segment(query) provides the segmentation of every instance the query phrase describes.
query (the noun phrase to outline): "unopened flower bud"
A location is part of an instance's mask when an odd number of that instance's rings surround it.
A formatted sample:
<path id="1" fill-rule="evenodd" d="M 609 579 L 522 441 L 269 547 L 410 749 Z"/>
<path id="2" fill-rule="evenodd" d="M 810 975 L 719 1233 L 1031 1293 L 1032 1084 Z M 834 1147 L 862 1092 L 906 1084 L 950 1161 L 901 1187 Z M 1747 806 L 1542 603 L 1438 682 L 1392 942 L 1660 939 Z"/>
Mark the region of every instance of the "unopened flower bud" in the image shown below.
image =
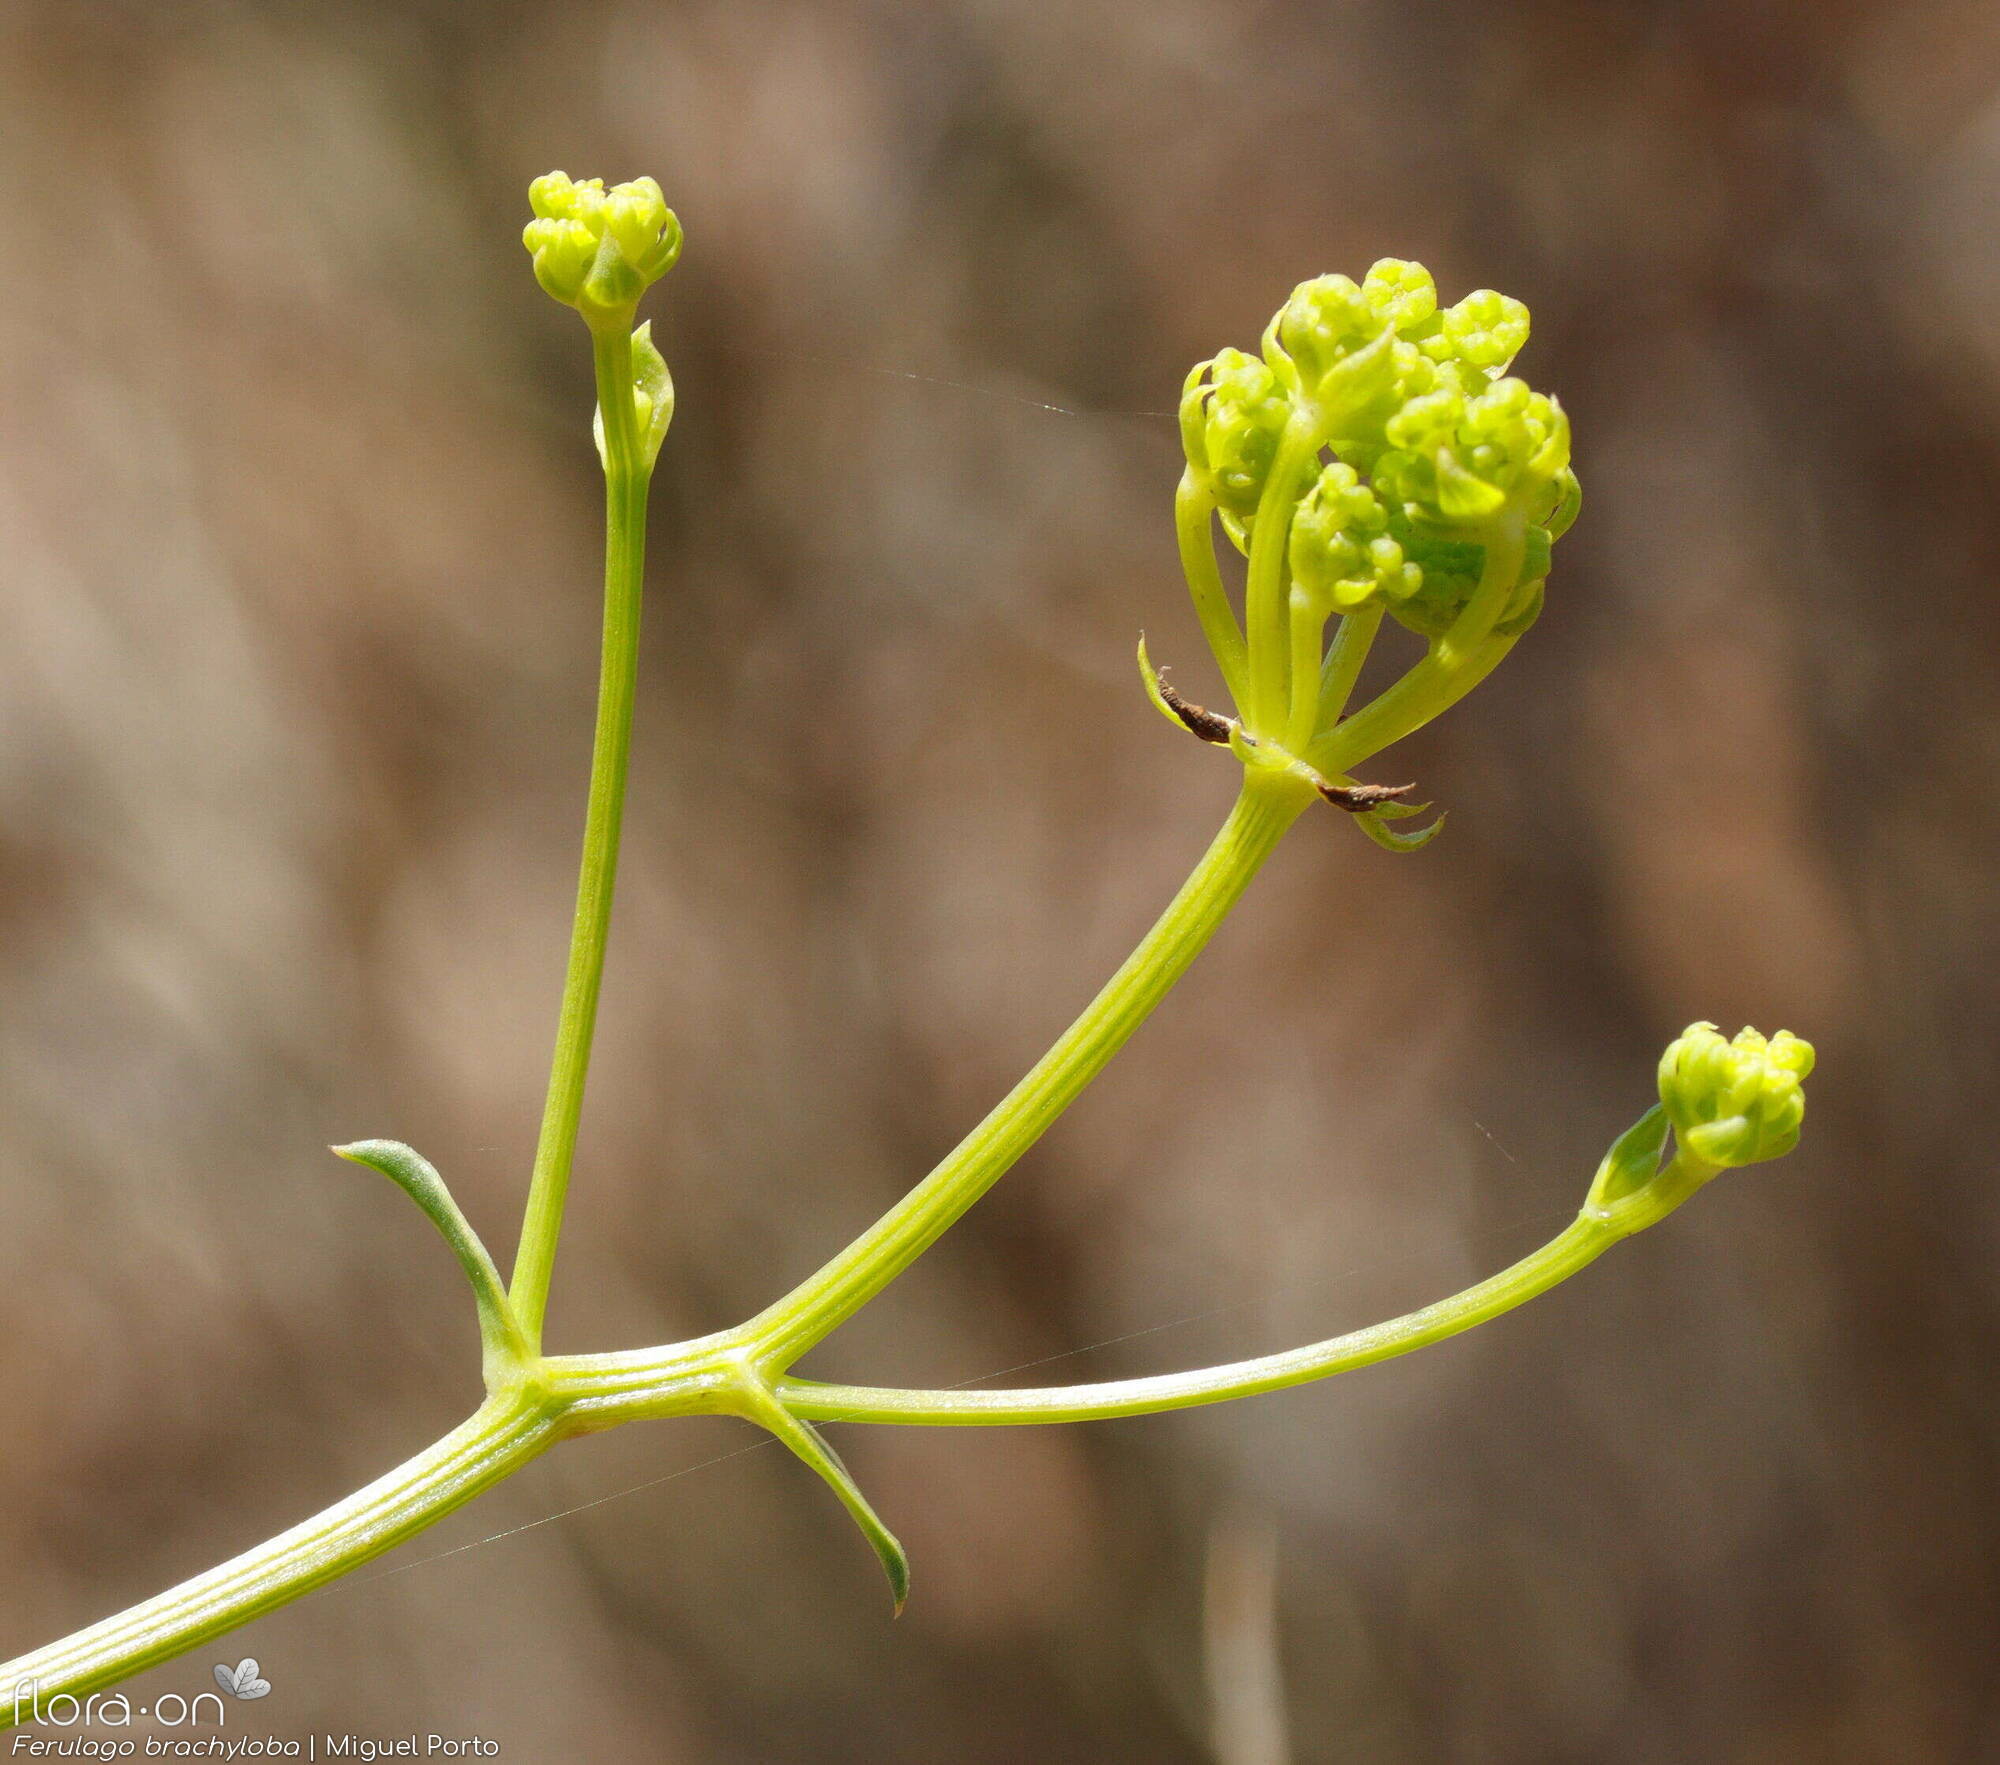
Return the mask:
<path id="1" fill-rule="evenodd" d="M 605 191 L 599 178 L 576 183 L 559 170 L 535 179 L 528 190 L 534 217 L 523 231 L 523 243 L 533 256 L 536 278 L 552 297 L 579 310 L 588 319 L 629 324 L 631 312 L 644 290 L 670 268 L 680 252 L 681 229 L 655 181 L 648 177 Z"/>
<path id="2" fill-rule="evenodd" d="M 1444 529 L 1473 532 L 1513 504 L 1525 521 L 1545 512 L 1555 498 L 1550 494 L 1569 461 L 1569 428 L 1558 403 L 1516 379 L 1503 377 L 1472 397 L 1447 386 L 1410 401 L 1386 425 L 1390 451 L 1379 464 L 1377 478 L 1389 495 L 1408 505 L 1413 515 Z"/>
<path id="3" fill-rule="evenodd" d="M 1409 599 L 1423 584 L 1423 571 L 1406 560 L 1402 547 L 1387 533 L 1388 513 L 1352 467 L 1338 461 L 1326 467 L 1297 509 L 1289 536 L 1289 561 L 1296 592 L 1310 596 L 1328 611 L 1348 613 L 1378 598 L 1394 603 Z"/>
<path id="4" fill-rule="evenodd" d="M 1426 301 L 1434 306 L 1436 292 L 1422 266 L 1384 259 L 1360 286 L 1344 275 L 1321 276 L 1298 286 L 1266 331 L 1263 356 L 1321 440 L 1350 462 L 1368 470 L 1384 445 L 1383 425 L 1400 406 L 1432 386 L 1436 370 L 1416 346 L 1399 334 L 1399 323 L 1421 328 Z"/>
<path id="5" fill-rule="evenodd" d="M 1199 365 L 1186 382 L 1180 413 L 1183 443 L 1189 463 L 1222 514 L 1234 522 L 1232 532 L 1239 535 L 1256 509 L 1291 407 L 1272 370 L 1261 359 L 1227 347 L 1210 361 Z"/>
<path id="6" fill-rule="evenodd" d="M 1357 284 L 1344 274 L 1319 276 L 1299 285 L 1276 315 L 1267 338 L 1266 357 L 1273 369 L 1310 394 L 1329 371 L 1385 334 L 1387 322 Z"/>
<path id="7" fill-rule="evenodd" d="M 1694 1158 L 1714 1166 L 1739 1166 L 1783 1156 L 1797 1144 L 1804 1113 L 1803 1081 L 1815 1065 L 1812 1046 L 1783 1030 L 1768 1040 L 1749 1027 L 1728 1040 L 1712 1024 L 1694 1024 L 1666 1050 L 1659 1067 L 1660 1096 L 1681 1146 Z"/>
<path id="8" fill-rule="evenodd" d="M 1375 262 L 1364 279 L 1361 290 L 1364 299 L 1383 322 L 1406 337 L 1426 325 L 1437 311 L 1437 298 L 1434 280 L 1422 263 L 1386 257 Z"/>
<path id="9" fill-rule="evenodd" d="M 1525 345 L 1530 333 L 1530 314 L 1523 302 L 1487 288 L 1471 292 L 1441 314 L 1441 335 L 1459 359 L 1494 375 L 1501 374 Z"/>
<path id="10" fill-rule="evenodd" d="M 659 184 L 649 176 L 614 187 L 605 200 L 605 228 L 629 263 L 649 283 L 665 274 L 677 258 L 682 240 L 678 220 L 667 206 Z"/>
<path id="11" fill-rule="evenodd" d="M 599 249 L 599 238 L 582 222 L 567 218 L 543 217 L 531 221 L 524 230 L 523 242 L 532 255 L 535 275 L 546 292 L 563 304 L 576 305 Z"/>

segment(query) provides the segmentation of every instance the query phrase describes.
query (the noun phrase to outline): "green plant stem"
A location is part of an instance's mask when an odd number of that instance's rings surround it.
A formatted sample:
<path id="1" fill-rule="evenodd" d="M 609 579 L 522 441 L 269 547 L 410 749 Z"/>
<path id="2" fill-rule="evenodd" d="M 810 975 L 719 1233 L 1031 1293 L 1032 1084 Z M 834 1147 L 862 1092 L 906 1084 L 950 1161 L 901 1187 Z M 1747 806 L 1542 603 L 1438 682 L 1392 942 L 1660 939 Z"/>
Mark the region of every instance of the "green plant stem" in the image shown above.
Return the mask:
<path id="1" fill-rule="evenodd" d="M 462 1425 L 393 1471 L 295 1528 L 111 1618 L 0 1667 L 0 1729 L 15 1721 L 15 1691 L 24 1680 L 32 1682 L 44 1710 L 59 1693 L 81 1697 L 167 1660 L 341 1576 L 419 1532 L 538 1455 L 558 1434 L 558 1422 L 528 1391 L 518 1389 L 491 1397 Z"/>
<path id="2" fill-rule="evenodd" d="M 1286 562 L 1291 520 L 1305 480 L 1318 461 L 1316 435 L 1311 423 L 1295 415 L 1287 424 L 1279 440 L 1252 525 L 1245 588 L 1245 625 L 1248 635 L 1247 697 L 1237 699 L 1246 731 L 1259 740 L 1282 740 L 1290 705 L 1290 624 L 1285 603 Z"/>
<path id="3" fill-rule="evenodd" d="M 1245 698 L 1246 642 L 1223 584 L 1215 555 L 1212 521 L 1215 506 L 1190 471 L 1184 473 L 1175 497 L 1175 522 L 1180 559 L 1195 609 L 1232 701 L 1240 705 Z"/>
<path id="4" fill-rule="evenodd" d="M 1305 755 L 1310 764 L 1343 776 L 1356 765 L 1432 720 L 1482 682 L 1511 649 L 1515 639 L 1493 633 L 1517 584 L 1525 549 L 1520 522 L 1508 523 L 1489 538 L 1481 578 L 1465 608 L 1449 630 L 1433 642 L 1426 657 L 1389 688 L 1317 740 Z"/>
<path id="5" fill-rule="evenodd" d="M 811 1277 L 744 1327 L 765 1367 L 785 1368 L 890 1284 L 1022 1156 L 1115 1055 L 1202 950 L 1292 822 L 1314 797 L 1311 785 L 1291 773 L 1251 769 L 1227 821 L 1174 900 L 1098 996 L 1001 1103 L 902 1201 Z"/>
<path id="6" fill-rule="evenodd" d="M 164 1662 L 309 1593 L 411 1538 L 534 1459 L 557 1441 L 634 1420 L 701 1414 L 756 1415 L 746 1398 L 745 1351 L 734 1333 L 723 1332 L 649 1352 L 643 1382 L 630 1376 L 631 1355 L 552 1357 L 513 1364 L 510 1382 L 493 1392 L 467 1421 L 384 1476 L 304 1522 L 209 1571 L 0 1668 L 0 1730 L 15 1723 L 15 1686 L 32 1680 L 44 1710 L 59 1693 L 82 1697 Z"/>
<path id="7" fill-rule="evenodd" d="M 1323 663 L 1315 728 L 1332 730 L 1344 713 L 1383 620 L 1384 609 L 1379 600 L 1343 617 Z"/>
<path id="8" fill-rule="evenodd" d="M 1113 1382 L 1015 1390 L 907 1390 L 850 1386 L 783 1377 L 774 1386 L 776 1397 L 795 1414 L 813 1420 L 946 1426 L 1053 1423 L 1145 1414 L 1218 1402 L 1306 1383 L 1399 1356 L 1472 1328 L 1517 1307 L 1577 1272 L 1627 1234 L 1603 1220 L 1585 1215 L 1541 1249 L 1497 1275 L 1453 1297 L 1389 1321 L 1289 1351 L 1190 1372 Z"/>
<path id="9" fill-rule="evenodd" d="M 1288 752 L 1300 753 L 1310 744 L 1316 728 L 1324 664 L 1323 656 L 1325 627 L 1332 610 L 1330 603 L 1321 601 L 1294 583 L 1288 597 L 1290 652 L 1288 668 L 1289 700 L 1282 742 Z"/>
<path id="10" fill-rule="evenodd" d="M 577 900 L 550 1080 L 509 1294 L 530 1351 L 538 1351 L 584 1097 L 609 933 L 626 790 L 637 673 L 649 471 L 642 457 L 634 408 L 632 344 L 628 317 L 593 327 L 594 357 L 603 432 L 606 487 L 606 569 L 600 686 Z"/>

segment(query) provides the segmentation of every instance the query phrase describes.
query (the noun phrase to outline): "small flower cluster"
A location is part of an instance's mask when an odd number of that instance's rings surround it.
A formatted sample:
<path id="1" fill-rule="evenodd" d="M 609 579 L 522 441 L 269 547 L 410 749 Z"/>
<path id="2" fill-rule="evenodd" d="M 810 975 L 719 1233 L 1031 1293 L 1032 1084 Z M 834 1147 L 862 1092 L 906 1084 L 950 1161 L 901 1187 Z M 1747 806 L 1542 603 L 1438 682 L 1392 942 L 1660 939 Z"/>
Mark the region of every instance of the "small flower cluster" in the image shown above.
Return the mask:
<path id="1" fill-rule="evenodd" d="M 1711 1166 L 1734 1167 L 1782 1157 L 1797 1144 L 1804 1116 L 1803 1082 L 1813 1069 L 1815 1054 L 1812 1045 L 1782 1030 L 1769 1039 L 1748 1027 L 1729 1040 L 1712 1023 L 1702 1022 L 1690 1026 L 1664 1053 L 1659 1067 L 1659 1094 L 1678 1141 L 1691 1156 Z"/>
<path id="2" fill-rule="evenodd" d="M 589 321 L 615 320 L 628 326 L 640 295 L 672 267 L 681 249 L 682 231 L 657 182 L 649 177 L 605 189 L 601 178 L 576 182 L 559 170 L 534 179 L 528 195 L 534 216 L 524 230 L 523 243 L 532 255 L 537 281 L 555 300 L 577 308 Z"/>
<path id="3" fill-rule="evenodd" d="M 528 190 L 533 217 L 522 233 L 539 284 L 555 299 L 578 310 L 601 340 L 630 336 L 629 357 L 616 370 L 622 385 L 607 396 L 632 405 L 633 427 L 621 433 L 620 456 L 638 470 L 651 471 L 673 413 L 675 393 L 667 366 L 651 336 L 650 322 L 631 330 L 637 304 L 646 289 L 671 269 L 681 250 L 682 231 L 657 182 L 649 177 L 616 185 L 607 192 L 601 179 L 575 181 L 558 169 L 535 179 Z M 595 426 L 598 451 L 608 470 L 613 469 L 613 443 L 605 424 L 603 387 Z"/>
<path id="4" fill-rule="evenodd" d="M 1287 526 L 1289 572 L 1303 590 L 1343 614 L 1376 600 L 1425 636 L 1439 636 L 1470 599 L 1493 528 L 1511 519 L 1525 535 L 1525 563 L 1496 624 L 1518 630 L 1537 605 L 1552 543 L 1573 521 L 1580 493 L 1569 463 L 1569 427 L 1558 403 L 1505 371 L 1529 335 L 1529 312 L 1519 300 L 1484 289 L 1440 310 L 1433 280 L 1421 264 L 1384 258 L 1358 284 L 1342 274 L 1318 277 L 1298 287 L 1267 328 L 1260 357 L 1227 348 L 1192 371 L 1184 390 L 1179 420 L 1190 473 L 1210 499 L 1237 549 L 1249 553 L 1260 517 Z M 1273 470 L 1288 430 L 1308 463 L 1302 487 L 1273 483 Z"/>
<path id="5" fill-rule="evenodd" d="M 1769 1038 L 1749 1027 L 1726 1039 L 1712 1023 L 1694 1023 L 1666 1049 L 1657 1069 L 1660 1103 L 1617 1140 L 1599 1166 L 1584 1212 L 1585 1220 L 1623 1236 L 1645 1229 L 1674 1210 L 1724 1169 L 1768 1161 L 1788 1154 L 1798 1144 L 1805 1111 L 1803 1083 L 1815 1067 L 1813 1046 L 1784 1030 Z M 1674 1157 L 1661 1164 L 1670 1129 L 1676 1141 Z"/>

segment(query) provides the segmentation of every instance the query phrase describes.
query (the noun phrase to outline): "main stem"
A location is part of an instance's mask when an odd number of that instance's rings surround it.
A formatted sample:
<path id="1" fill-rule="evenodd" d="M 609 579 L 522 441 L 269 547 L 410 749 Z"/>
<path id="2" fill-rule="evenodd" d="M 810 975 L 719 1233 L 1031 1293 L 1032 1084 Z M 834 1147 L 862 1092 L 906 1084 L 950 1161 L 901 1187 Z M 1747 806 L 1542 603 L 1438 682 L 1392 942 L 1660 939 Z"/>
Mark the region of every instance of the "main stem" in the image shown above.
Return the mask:
<path id="1" fill-rule="evenodd" d="M 490 1397 L 465 1423 L 390 1473 L 294 1528 L 137 1606 L 0 1667 L 0 1729 L 11 1726 L 63 1693 L 80 1698 L 164 1661 L 328 1583 L 422 1530 L 533 1458 L 557 1437 L 560 1428 L 551 1408 L 522 1389 Z"/>
<path id="2" fill-rule="evenodd" d="M 1027 1075 L 925 1179 L 874 1225 L 800 1286 L 745 1326 L 744 1334 L 758 1345 L 758 1359 L 769 1368 L 786 1367 L 887 1287 L 1023 1155 L 1114 1056 L 1199 954 L 1299 813 L 1314 798 L 1311 786 L 1290 773 L 1251 769 L 1229 818 L 1174 900 L 1101 992 Z"/>
<path id="3" fill-rule="evenodd" d="M 626 789 L 636 684 L 649 472 L 641 456 L 633 399 L 632 343 L 628 318 L 593 327 L 595 368 L 603 427 L 606 486 L 606 557 L 604 619 L 599 696 L 578 892 L 551 1074 L 510 1293 L 530 1352 L 538 1352 L 587 1080 L 611 918 Z"/>

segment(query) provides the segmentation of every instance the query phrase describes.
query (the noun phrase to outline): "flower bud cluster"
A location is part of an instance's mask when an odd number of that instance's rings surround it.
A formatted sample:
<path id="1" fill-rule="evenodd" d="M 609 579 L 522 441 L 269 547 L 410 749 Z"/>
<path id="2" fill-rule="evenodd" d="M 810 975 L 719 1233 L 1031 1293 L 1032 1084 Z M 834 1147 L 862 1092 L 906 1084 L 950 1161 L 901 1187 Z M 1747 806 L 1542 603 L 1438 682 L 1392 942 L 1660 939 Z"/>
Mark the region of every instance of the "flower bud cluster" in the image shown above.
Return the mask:
<path id="1" fill-rule="evenodd" d="M 1238 550 L 1250 551 L 1255 518 L 1287 432 L 1309 445 L 1314 463 L 1285 508 L 1292 575 L 1345 613 L 1377 599 L 1412 629 L 1436 637 L 1462 609 L 1480 575 L 1485 542 L 1503 521 L 1522 528 L 1529 561 L 1500 625 L 1503 636 L 1523 627 L 1538 607 L 1550 544 L 1573 518 L 1579 491 L 1569 464 L 1569 429 L 1560 406 L 1504 372 L 1529 335 L 1529 314 L 1521 302 L 1485 289 L 1440 310 L 1433 279 L 1420 263 L 1383 258 L 1359 281 L 1327 274 L 1300 285 L 1270 323 L 1258 358 L 1227 348 L 1188 377 L 1180 413 L 1183 442 L 1193 478 L 1213 503 Z"/>
<path id="2" fill-rule="evenodd" d="M 641 294 L 672 267 L 682 246 L 681 228 L 655 179 L 644 178 L 605 189 L 601 178 L 576 182 L 557 170 L 532 181 L 528 197 L 535 217 L 524 229 L 523 242 L 532 255 L 536 277 L 546 292 L 561 303 L 574 306 L 588 319 L 615 318 L 628 325 Z"/>
<path id="3" fill-rule="evenodd" d="M 1811 1045 L 1782 1030 L 1768 1040 L 1751 1027 L 1726 1040 L 1711 1023 L 1695 1023 L 1665 1051 L 1659 1067 L 1659 1095 L 1680 1144 L 1688 1154 L 1708 1165 L 1734 1167 L 1781 1157 L 1797 1145 L 1804 1114 L 1803 1080 L 1812 1072 L 1815 1056 Z"/>
<path id="4" fill-rule="evenodd" d="M 1296 593 L 1308 595 L 1325 613 L 1349 613 L 1379 598 L 1394 606 L 1416 594 L 1424 582 L 1423 569 L 1407 560 L 1402 545 L 1388 533 L 1389 513 L 1352 466 L 1337 460 L 1326 465 L 1297 508 L 1289 534 L 1289 561 Z"/>
<path id="5" fill-rule="evenodd" d="M 1498 378 L 1470 396 L 1456 385 L 1444 385 L 1407 401 L 1384 426 L 1388 447 L 1374 468 L 1386 496 L 1404 505 L 1413 520 L 1436 530 L 1473 533 L 1513 501 L 1536 523 L 1553 511 L 1559 499 L 1558 476 L 1569 467 L 1569 423 L 1554 401 L 1512 376 Z"/>
<path id="6" fill-rule="evenodd" d="M 1180 411 L 1183 447 L 1239 545 L 1255 512 L 1291 408 L 1274 372 L 1259 357 L 1226 347 L 1211 360 L 1197 365 L 1186 381 Z"/>

